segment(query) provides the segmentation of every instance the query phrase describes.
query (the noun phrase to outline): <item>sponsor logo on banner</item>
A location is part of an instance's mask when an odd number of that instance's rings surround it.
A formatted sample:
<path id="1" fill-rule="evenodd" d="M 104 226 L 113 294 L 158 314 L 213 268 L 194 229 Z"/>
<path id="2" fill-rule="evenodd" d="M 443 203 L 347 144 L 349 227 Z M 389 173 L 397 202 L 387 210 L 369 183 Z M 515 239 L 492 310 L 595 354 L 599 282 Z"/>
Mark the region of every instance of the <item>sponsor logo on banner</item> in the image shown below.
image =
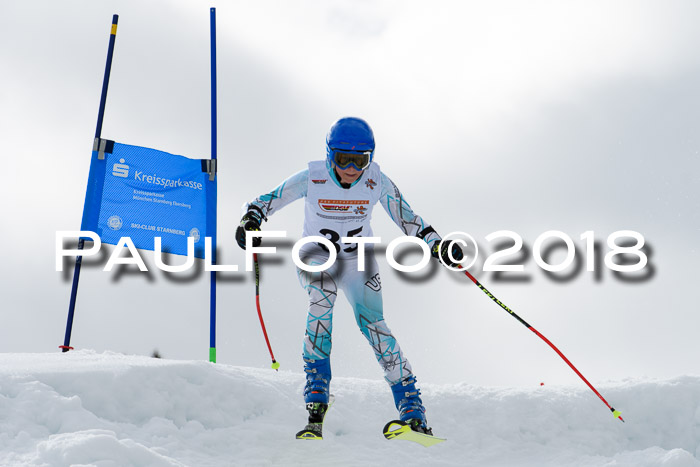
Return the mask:
<path id="1" fill-rule="evenodd" d="M 318 204 L 321 210 L 325 212 L 335 212 L 348 213 L 353 212 L 357 214 L 364 214 L 364 211 L 368 208 L 365 206 L 369 204 L 369 200 L 341 200 L 319 199 Z"/>
<path id="2" fill-rule="evenodd" d="M 113 168 L 112 175 L 117 177 L 126 178 L 128 177 L 129 173 L 129 166 L 124 164 L 125 163 L 125 159 L 121 159 L 120 158 L 119 163 L 114 163 Z"/>
<path id="3" fill-rule="evenodd" d="M 122 219 L 118 216 L 117 215 L 113 215 L 108 219 L 107 223 L 110 229 L 115 230 L 120 230 L 123 224 L 123 223 Z"/>
<path id="4" fill-rule="evenodd" d="M 153 185 L 162 186 L 166 188 L 188 188 L 202 191 L 203 187 L 203 184 L 195 180 L 169 179 L 164 177 L 160 177 L 156 174 L 150 175 L 146 174 L 142 171 L 137 170 L 134 174 L 134 180 L 147 183 Z"/>
<path id="5" fill-rule="evenodd" d="M 149 175 L 137 170 L 134 173 L 134 180 L 154 185 L 162 186 L 168 188 L 189 188 L 202 191 L 203 187 L 202 183 L 195 180 L 169 179 L 170 178 L 161 177 L 156 174 Z M 129 178 L 130 166 L 125 163 L 125 159 L 121 158 L 118 163 L 114 163 L 112 171 L 112 175 L 116 177 L 125 178 Z"/>
<path id="6" fill-rule="evenodd" d="M 102 243 L 114 245 L 123 245 L 122 239 L 130 238 L 134 248 L 155 251 L 154 238 L 161 237 L 160 250 L 179 255 L 190 255 L 188 244 L 193 244 L 191 255 L 205 260 L 204 238 L 213 234 L 206 230 L 213 226 L 216 202 L 216 179 L 209 181 L 207 172 L 203 170 L 203 161 L 147 148 L 114 142 L 110 152 L 106 152 L 102 160 L 95 155 L 91 160 L 91 167 L 81 229 L 85 231 L 96 232 Z"/>

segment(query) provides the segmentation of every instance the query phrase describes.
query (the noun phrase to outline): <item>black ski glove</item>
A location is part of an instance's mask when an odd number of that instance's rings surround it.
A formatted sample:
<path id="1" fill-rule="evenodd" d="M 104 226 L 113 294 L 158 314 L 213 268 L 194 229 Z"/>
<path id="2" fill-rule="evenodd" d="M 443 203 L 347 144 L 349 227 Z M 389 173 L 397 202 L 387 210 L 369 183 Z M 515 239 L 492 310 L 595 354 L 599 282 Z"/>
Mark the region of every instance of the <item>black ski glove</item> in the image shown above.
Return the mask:
<path id="1" fill-rule="evenodd" d="M 242 218 L 240 224 L 237 228 L 235 236 L 237 242 L 240 247 L 245 250 L 246 248 L 246 231 L 260 231 L 260 219 L 255 211 L 248 211 Z M 261 243 L 261 237 L 253 237 L 252 246 L 257 248 Z"/>
<path id="2" fill-rule="evenodd" d="M 455 268 L 464 257 L 463 251 L 460 245 L 455 241 L 437 241 L 434 245 L 431 251 L 432 256 L 436 258 L 441 258 L 445 264 Z M 451 260 L 447 252 L 451 249 L 451 256 L 455 261 Z"/>

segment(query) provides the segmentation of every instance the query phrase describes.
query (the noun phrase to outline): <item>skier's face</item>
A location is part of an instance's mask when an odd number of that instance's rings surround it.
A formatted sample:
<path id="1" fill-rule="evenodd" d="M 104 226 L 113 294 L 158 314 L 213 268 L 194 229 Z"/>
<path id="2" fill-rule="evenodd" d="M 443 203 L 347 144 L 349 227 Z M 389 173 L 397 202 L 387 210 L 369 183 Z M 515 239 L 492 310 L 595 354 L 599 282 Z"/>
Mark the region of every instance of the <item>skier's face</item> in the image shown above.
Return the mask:
<path id="1" fill-rule="evenodd" d="M 354 182 L 359 178 L 363 171 L 358 170 L 351 166 L 350 166 L 345 169 L 341 169 L 336 166 L 336 170 L 339 176 L 342 183 L 346 183 L 350 184 Z"/>

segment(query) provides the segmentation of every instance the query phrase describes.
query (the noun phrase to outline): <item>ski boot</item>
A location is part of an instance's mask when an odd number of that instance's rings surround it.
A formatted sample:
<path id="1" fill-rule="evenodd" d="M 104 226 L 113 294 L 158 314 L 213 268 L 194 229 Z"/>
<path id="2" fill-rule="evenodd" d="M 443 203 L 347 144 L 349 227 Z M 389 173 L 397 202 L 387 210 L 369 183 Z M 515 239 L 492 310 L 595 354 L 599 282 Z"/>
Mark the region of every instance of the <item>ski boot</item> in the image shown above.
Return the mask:
<path id="1" fill-rule="evenodd" d="M 328 404 L 329 400 L 329 385 L 331 378 L 331 374 L 330 359 L 328 358 L 317 360 L 313 360 L 304 358 L 305 364 L 306 380 L 306 385 L 304 391 L 305 403 L 319 403 Z"/>
<path id="2" fill-rule="evenodd" d="M 307 374 L 307 380 L 304 392 L 306 407 L 309 413 L 308 423 L 305 428 L 296 434 L 296 439 L 322 439 L 322 430 L 324 418 L 328 408 L 332 401 L 329 391 L 329 385 L 331 378 L 330 360 L 328 358 L 319 360 L 312 360 L 304 358 L 305 364 L 305 371 Z"/>
<path id="3" fill-rule="evenodd" d="M 391 386 L 396 406 L 400 414 L 400 420 L 406 423 L 414 431 L 432 436 L 432 429 L 427 426 L 427 421 L 425 415 L 425 409 L 419 396 L 421 391 L 415 387 L 416 377 L 410 376 Z"/>

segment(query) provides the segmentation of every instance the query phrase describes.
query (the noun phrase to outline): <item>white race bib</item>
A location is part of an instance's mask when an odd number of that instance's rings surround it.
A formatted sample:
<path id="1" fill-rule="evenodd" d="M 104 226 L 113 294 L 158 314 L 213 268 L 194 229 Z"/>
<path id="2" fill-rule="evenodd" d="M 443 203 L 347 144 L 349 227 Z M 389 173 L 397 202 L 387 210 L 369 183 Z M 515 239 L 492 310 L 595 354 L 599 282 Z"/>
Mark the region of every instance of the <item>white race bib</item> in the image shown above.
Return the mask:
<path id="1" fill-rule="evenodd" d="M 372 209 L 379 200 L 381 189 L 381 174 L 379 165 L 374 162 L 364 171 L 361 177 L 351 188 L 345 189 L 337 185 L 329 172 L 325 161 L 311 161 L 309 165 L 309 175 L 308 188 L 305 207 L 305 219 L 303 233 L 304 237 L 311 236 L 320 236 L 328 239 L 337 246 L 339 257 L 356 256 L 358 247 L 356 243 L 347 244 L 340 241 L 341 237 L 369 237 L 373 235 L 370 224 Z"/>

